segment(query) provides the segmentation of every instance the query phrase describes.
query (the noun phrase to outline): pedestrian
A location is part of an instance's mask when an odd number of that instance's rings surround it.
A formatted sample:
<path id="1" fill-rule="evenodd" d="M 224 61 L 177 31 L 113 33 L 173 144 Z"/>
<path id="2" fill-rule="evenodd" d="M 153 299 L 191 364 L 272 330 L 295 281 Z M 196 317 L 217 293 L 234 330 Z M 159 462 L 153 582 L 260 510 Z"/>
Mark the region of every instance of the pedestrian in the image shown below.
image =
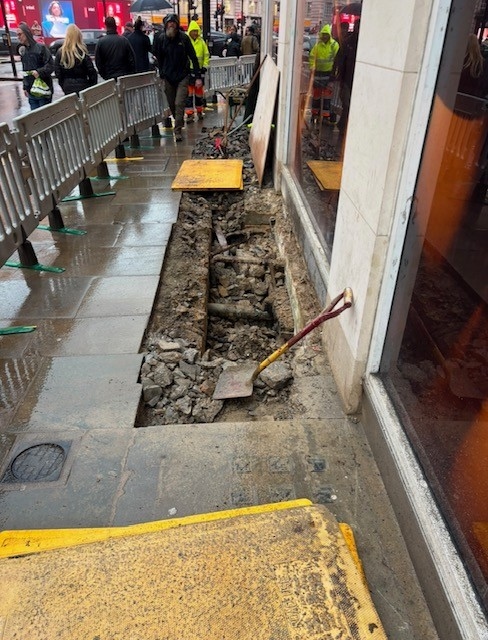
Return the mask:
<path id="1" fill-rule="evenodd" d="M 210 56 L 208 47 L 201 35 L 200 27 L 196 21 L 191 21 L 188 30 L 191 41 L 196 53 L 198 60 L 202 82 L 200 86 L 196 87 L 195 84 L 196 79 L 195 76 L 190 75 L 188 90 L 188 96 L 186 102 L 186 110 L 187 123 L 194 121 L 194 105 L 199 120 L 202 120 L 204 116 L 204 79 L 209 63 Z"/>
<path id="2" fill-rule="evenodd" d="M 53 84 L 52 75 L 54 68 L 54 60 L 48 48 L 43 44 L 36 42 L 31 30 L 25 22 L 21 22 L 17 29 L 17 36 L 20 44 L 19 49 L 24 74 L 23 81 L 24 94 L 28 99 L 31 110 L 41 107 L 48 104 L 52 101 L 53 91 Z M 34 84 L 38 85 L 40 84 L 45 86 L 35 87 Z"/>
<path id="3" fill-rule="evenodd" d="M 336 116 L 331 110 L 331 102 L 332 90 L 330 86 L 334 65 L 334 61 L 339 49 L 339 43 L 331 37 L 331 27 L 328 23 L 320 29 L 319 39 L 310 51 L 309 58 L 309 67 L 313 75 L 312 100 L 312 120 L 316 121 L 320 115 L 326 119 L 326 121 L 333 124 L 336 120 Z M 321 106 L 322 102 L 322 113 L 320 114 Z"/>
<path id="4" fill-rule="evenodd" d="M 483 57 L 479 42 L 475 34 L 469 34 L 467 41 L 467 45 L 459 82 L 458 92 L 484 98 L 488 93 L 488 65 Z"/>
<path id="5" fill-rule="evenodd" d="M 83 41 L 82 33 L 76 25 L 70 24 L 67 29 L 64 42 L 57 52 L 55 57 L 54 66 L 54 71 L 60 86 L 65 94 L 79 93 L 81 91 L 97 83 L 97 72 L 87 50 L 86 46 Z"/>
<path id="6" fill-rule="evenodd" d="M 135 73 L 136 67 L 134 52 L 127 38 L 120 36 L 117 32 L 116 20 L 111 16 L 105 17 L 106 35 L 98 40 L 95 52 L 95 61 L 99 74 L 104 80 L 113 79 L 123 76 Z"/>
<path id="7" fill-rule="evenodd" d="M 176 14 L 167 14 L 163 21 L 163 29 L 155 35 L 153 49 L 154 54 L 158 62 L 159 72 L 163 82 L 164 91 L 172 114 L 175 121 L 174 127 L 175 141 L 182 141 L 182 129 L 184 122 L 185 103 L 188 95 L 188 88 L 190 76 L 195 77 L 195 88 L 201 87 L 202 82 L 199 62 L 190 38 L 185 32 L 180 29 L 179 19 Z"/>
<path id="8" fill-rule="evenodd" d="M 136 67 L 136 73 L 141 73 L 150 71 L 150 56 L 152 49 L 151 43 L 149 37 L 144 32 L 144 21 L 139 17 L 134 24 L 134 31 L 127 38 L 134 52 Z"/>
<path id="9" fill-rule="evenodd" d="M 237 28 L 233 24 L 229 30 L 229 36 L 226 42 L 225 49 L 226 53 L 226 57 L 239 57 L 241 54 L 241 39 L 237 32 Z"/>
<path id="10" fill-rule="evenodd" d="M 247 27 L 245 35 L 242 39 L 241 44 L 241 55 L 252 55 L 258 53 L 260 48 L 259 46 L 259 42 L 255 34 L 255 29 L 252 25 Z"/>
<path id="11" fill-rule="evenodd" d="M 340 84 L 340 96 L 342 109 L 339 121 L 337 127 L 341 134 L 345 134 L 348 120 L 352 87 L 355 68 L 358 41 L 360 21 L 355 22 L 353 32 L 346 37 L 340 48 L 335 60 L 336 77 Z"/>
<path id="12" fill-rule="evenodd" d="M 128 21 L 125 25 L 124 30 L 122 35 L 125 37 L 127 37 L 131 35 L 134 31 L 134 26 L 132 22 Z"/>

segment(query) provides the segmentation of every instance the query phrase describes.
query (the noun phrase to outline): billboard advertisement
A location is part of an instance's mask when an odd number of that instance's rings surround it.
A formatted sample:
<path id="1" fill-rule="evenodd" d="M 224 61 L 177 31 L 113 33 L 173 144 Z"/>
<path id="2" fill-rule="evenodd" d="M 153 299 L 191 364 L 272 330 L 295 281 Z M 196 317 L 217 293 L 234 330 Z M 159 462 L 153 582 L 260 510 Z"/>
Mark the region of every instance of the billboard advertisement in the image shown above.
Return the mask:
<path id="1" fill-rule="evenodd" d="M 42 15 L 43 19 L 42 24 L 43 36 L 50 38 L 61 38 L 65 36 L 68 25 L 74 22 L 73 7 L 72 2 L 63 0 L 52 0 L 54 1 L 42 3 Z"/>

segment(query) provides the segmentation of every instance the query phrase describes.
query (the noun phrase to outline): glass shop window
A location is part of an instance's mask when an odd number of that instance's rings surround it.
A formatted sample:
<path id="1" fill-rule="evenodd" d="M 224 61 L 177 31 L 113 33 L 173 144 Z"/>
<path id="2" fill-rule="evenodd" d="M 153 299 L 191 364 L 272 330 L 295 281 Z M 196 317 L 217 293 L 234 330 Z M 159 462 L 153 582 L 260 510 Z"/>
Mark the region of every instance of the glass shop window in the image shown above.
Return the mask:
<path id="1" fill-rule="evenodd" d="M 293 156 L 290 164 L 297 184 L 307 205 L 309 216 L 314 225 L 326 253 L 330 259 L 333 241 L 342 170 L 343 155 L 360 24 L 360 3 L 354 3 L 353 12 L 347 14 L 343 3 L 327 2 L 321 5 L 312 3 L 305 13 L 301 50 L 299 54 L 299 81 L 298 118 Z"/>
<path id="2" fill-rule="evenodd" d="M 471 2 L 468 16 L 460 0 L 454 0 L 438 80 L 414 201 L 382 364 L 386 384 L 414 448 L 483 604 L 488 611 L 488 235 L 488 49 L 484 41 L 488 15 L 486 2 Z"/>

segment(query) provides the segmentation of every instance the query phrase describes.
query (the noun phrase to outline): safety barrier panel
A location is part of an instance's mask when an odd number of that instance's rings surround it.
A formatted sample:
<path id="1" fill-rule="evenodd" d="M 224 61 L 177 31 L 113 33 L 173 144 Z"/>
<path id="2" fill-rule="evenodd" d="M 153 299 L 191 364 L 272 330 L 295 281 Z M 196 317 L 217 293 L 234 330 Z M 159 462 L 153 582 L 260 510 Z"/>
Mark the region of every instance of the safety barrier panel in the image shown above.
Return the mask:
<path id="1" fill-rule="evenodd" d="M 66 96 L 46 106 L 14 119 L 12 132 L 5 123 L 0 125 L 0 267 L 17 249 L 31 264 L 35 264 L 35 254 L 27 239 L 43 217 L 49 216 L 51 228 L 60 229 L 64 226 L 57 204 L 77 186 L 90 181 L 87 177 L 97 164 L 103 163 L 105 157 L 120 145 L 126 134 L 134 134 L 161 121 L 168 106 L 160 79 L 152 72 L 119 78 L 117 83 L 112 79 L 81 92 L 79 98 L 75 94 Z M 211 90 L 229 89 L 240 84 L 241 77 L 239 69 L 244 68 L 237 58 L 218 58 L 211 61 L 209 73 Z"/>
<path id="2" fill-rule="evenodd" d="M 256 59 L 256 55 L 244 55 L 239 58 L 238 66 L 239 64 L 239 80 L 240 84 L 249 84 L 253 77 L 253 73 Z"/>
<path id="3" fill-rule="evenodd" d="M 207 88 L 213 92 L 232 88 L 239 85 L 238 58 L 234 57 L 228 58 L 211 58 L 209 66 L 209 83 Z"/>
<path id="4" fill-rule="evenodd" d="M 127 133 L 134 134 L 153 125 L 162 120 L 163 114 L 163 103 L 161 87 L 160 83 L 153 72 L 144 73 L 121 77 L 118 81 L 119 92 L 124 116 Z"/>
<path id="5" fill-rule="evenodd" d="M 80 92 L 80 100 L 82 107 L 83 116 L 88 126 L 89 145 L 96 164 L 101 163 L 108 154 L 112 152 L 126 135 L 126 133 L 115 80 L 111 79 Z"/>
<path id="6" fill-rule="evenodd" d="M 76 95 L 68 95 L 55 102 L 17 118 L 13 122 L 22 159 L 26 159 L 32 173 L 28 180 L 28 185 L 36 208 L 40 213 L 41 218 L 49 214 L 60 200 L 71 192 L 81 181 L 94 164 L 85 133 L 81 104 Z"/>
<path id="7" fill-rule="evenodd" d="M 33 206 L 27 190 L 27 186 L 24 176 L 20 156 L 17 149 L 17 143 L 7 124 L 3 123 L 0 126 L 0 265 L 4 264 L 8 259 L 23 243 L 27 237 L 38 226 L 38 216 Z"/>

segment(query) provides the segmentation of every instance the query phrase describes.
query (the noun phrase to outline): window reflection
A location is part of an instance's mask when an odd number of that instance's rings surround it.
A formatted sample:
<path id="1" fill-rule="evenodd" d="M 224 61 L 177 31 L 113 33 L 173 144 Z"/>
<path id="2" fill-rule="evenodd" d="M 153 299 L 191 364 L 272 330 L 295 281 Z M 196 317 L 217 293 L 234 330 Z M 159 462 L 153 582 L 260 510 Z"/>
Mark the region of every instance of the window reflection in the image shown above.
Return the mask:
<path id="1" fill-rule="evenodd" d="M 436 94 L 416 190 L 416 215 L 411 225 L 415 238 L 407 239 L 403 262 L 411 272 L 418 258 L 418 267 L 411 294 L 407 290 L 408 277 L 400 280 L 389 330 L 390 339 L 397 334 L 400 314 L 396 311 L 405 305 L 405 297 L 411 295 L 406 322 L 397 362 L 390 370 L 394 398 L 406 428 L 483 602 L 487 609 L 488 547 L 488 245 L 488 60 L 484 59 L 480 47 L 481 33 L 468 35 L 465 47 L 460 46 L 456 74 L 450 69 L 440 78 L 451 78 Z M 452 42 L 444 50 L 443 62 L 448 59 L 447 48 L 456 49 Z"/>
<path id="2" fill-rule="evenodd" d="M 306 13 L 301 52 L 299 85 L 298 120 L 292 170 L 308 208 L 310 218 L 316 228 L 326 254 L 330 257 L 334 234 L 341 177 L 342 162 L 355 64 L 360 20 L 360 15 L 345 14 L 336 3 L 326 2 L 323 8 L 323 14 L 315 15 L 311 10 Z"/>

